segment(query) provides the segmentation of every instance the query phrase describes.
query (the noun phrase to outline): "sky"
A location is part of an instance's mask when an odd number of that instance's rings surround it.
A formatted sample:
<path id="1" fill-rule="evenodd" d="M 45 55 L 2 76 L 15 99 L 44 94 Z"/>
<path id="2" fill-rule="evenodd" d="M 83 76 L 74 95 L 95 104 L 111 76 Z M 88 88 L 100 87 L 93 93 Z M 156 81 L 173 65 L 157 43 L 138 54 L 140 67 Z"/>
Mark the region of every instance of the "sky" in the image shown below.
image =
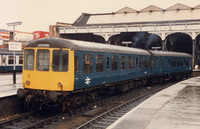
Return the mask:
<path id="1" fill-rule="evenodd" d="M 154 5 L 161 8 L 166 9 L 178 3 L 180 3 L 188 6 L 193 7 L 200 5 L 200 0 L 0 0 L 0 29 L 5 29 L 10 30 L 14 29 L 10 26 L 7 26 L 7 23 L 22 21 L 21 25 L 16 26 L 16 30 L 25 32 L 42 31 L 49 31 L 49 25 L 54 25 L 58 22 L 71 23 L 75 22 L 82 13 L 88 13 L 92 14 L 101 13 L 109 13 L 117 11 L 125 7 L 129 7 L 136 10 L 140 10 L 147 7 L 147 6 Z"/>

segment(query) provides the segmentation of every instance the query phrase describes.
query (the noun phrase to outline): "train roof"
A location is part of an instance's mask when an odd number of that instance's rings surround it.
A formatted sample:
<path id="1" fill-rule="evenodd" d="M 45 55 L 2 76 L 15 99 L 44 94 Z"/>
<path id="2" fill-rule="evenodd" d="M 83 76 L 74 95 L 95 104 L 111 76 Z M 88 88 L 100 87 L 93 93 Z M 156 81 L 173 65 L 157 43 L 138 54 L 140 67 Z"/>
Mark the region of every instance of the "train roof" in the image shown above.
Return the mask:
<path id="1" fill-rule="evenodd" d="M 162 56 L 175 57 L 191 57 L 193 56 L 187 53 L 178 52 L 166 51 L 158 51 L 156 50 L 152 51 L 153 50 L 149 51 L 155 55 L 153 56 Z"/>
<path id="2" fill-rule="evenodd" d="M 0 49 L 0 55 L 13 55 L 13 51 L 12 51 L 5 49 Z M 15 54 L 18 55 L 22 55 L 23 53 L 23 51 L 15 51 Z"/>
<path id="3" fill-rule="evenodd" d="M 59 48 L 68 48 L 72 50 L 90 51 L 96 52 L 100 52 L 117 53 L 129 54 L 144 55 L 149 55 L 151 54 L 147 51 L 142 49 L 134 48 L 125 47 L 121 46 L 111 45 L 106 44 L 98 43 L 83 41 L 67 39 L 55 38 L 44 38 L 42 39 L 36 40 L 29 43 L 26 47 L 42 47 Z"/>

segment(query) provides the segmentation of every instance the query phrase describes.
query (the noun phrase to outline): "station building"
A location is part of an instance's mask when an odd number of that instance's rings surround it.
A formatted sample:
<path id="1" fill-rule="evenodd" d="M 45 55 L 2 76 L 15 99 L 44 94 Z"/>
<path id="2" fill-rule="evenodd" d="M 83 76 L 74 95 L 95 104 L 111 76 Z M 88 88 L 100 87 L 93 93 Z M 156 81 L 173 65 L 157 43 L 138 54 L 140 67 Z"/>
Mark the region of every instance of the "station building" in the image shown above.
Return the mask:
<path id="1" fill-rule="evenodd" d="M 114 12 L 106 13 L 92 14 L 84 13 L 72 24 L 63 23 L 59 23 L 50 26 L 50 37 L 57 37 L 95 42 L 111 44 L 123 46 L 134 47 L 145 49 L 154 49 L 166 51 L 170 51 L 185 52 L 193 55 L 194 59 L 194 65 L 200 65 L 200 55 L 199 51 L 200 41 L 200 5 L 195 7 L 191 7 L 178 3 L 166 9 L 159 8 L 153 5 L 147 7 L 141 10 L 137 10 L 127 7 L 126 7 Z"/>

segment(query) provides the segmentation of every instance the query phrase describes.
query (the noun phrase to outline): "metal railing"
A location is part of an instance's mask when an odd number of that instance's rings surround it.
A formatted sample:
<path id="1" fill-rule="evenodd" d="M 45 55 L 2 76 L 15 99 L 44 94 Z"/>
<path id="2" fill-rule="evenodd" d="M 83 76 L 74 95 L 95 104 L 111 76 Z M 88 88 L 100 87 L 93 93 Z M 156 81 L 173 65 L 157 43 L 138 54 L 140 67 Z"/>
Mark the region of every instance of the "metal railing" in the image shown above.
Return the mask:
<path id="1" fill-rule="evenodd" d="M 75 33 L 108 33 L 125 32 L 133 32 L 150 31 L 148 32 L 157 31 L 191 31 L 200 30 L 200 22 L 181 22 L 177 23 L 164 23 L 158 24 L 160 23 L 150 24 L 143 24 L 125 25 L 114 25 L 96 26 L 77 26 L 63 27 L 59 27 L 59 32 L 60 34 Z"/>

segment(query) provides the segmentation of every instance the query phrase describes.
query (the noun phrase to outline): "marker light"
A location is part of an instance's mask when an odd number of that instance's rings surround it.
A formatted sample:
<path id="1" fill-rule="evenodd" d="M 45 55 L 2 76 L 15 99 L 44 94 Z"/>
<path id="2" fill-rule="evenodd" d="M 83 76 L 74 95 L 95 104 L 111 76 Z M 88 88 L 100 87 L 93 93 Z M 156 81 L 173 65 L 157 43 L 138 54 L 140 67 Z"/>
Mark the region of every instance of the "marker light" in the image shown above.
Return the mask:
<path id="1" fill-rule="evenodd" d="M 26 84 L 29 85 L 30 85 L 30 81 L 26 81 Z"/>
<path id="2" fill-rule="evenodd" d="M 59 81 L 58 86 L 61 87 L 62 87 L 62 85 Z"/>

